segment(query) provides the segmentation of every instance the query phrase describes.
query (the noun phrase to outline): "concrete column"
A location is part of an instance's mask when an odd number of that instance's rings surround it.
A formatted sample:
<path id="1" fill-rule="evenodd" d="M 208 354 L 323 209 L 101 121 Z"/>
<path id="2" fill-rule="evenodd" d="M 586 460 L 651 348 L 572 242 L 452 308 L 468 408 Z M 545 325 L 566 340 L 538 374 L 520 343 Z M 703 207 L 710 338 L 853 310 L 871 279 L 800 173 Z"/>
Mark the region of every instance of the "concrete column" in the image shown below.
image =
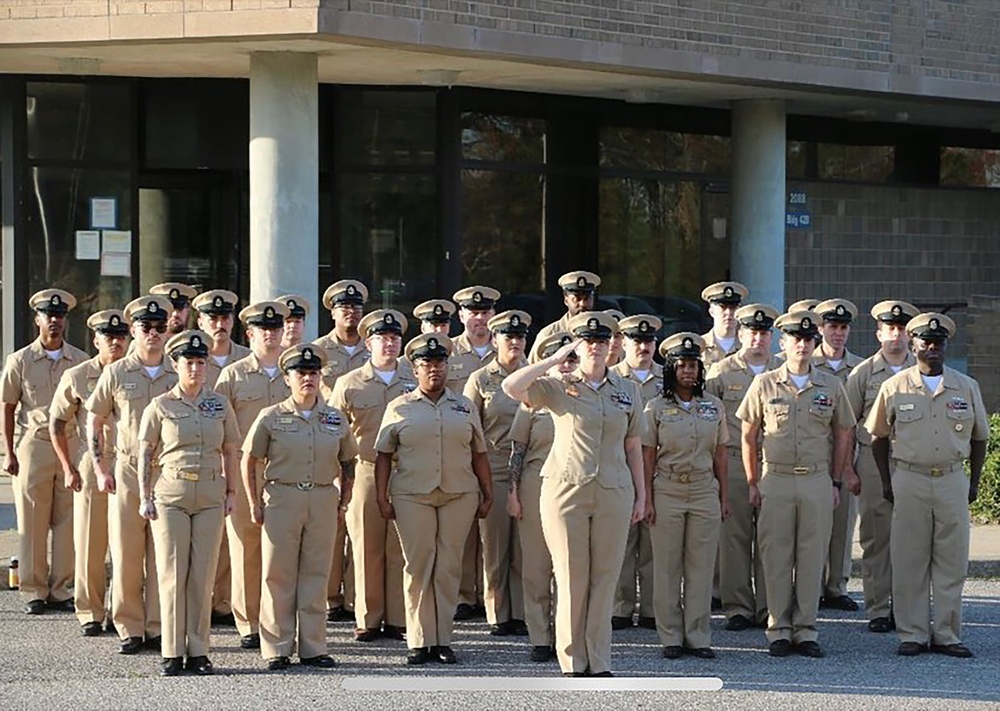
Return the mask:
<path id="1" fill-rule="evenodd" d="M 255 52 L 250 54 L 250 301 L 266 300 L 288 292 L 300 293 L 311 301 L 312 311 L 307 318 L 304 337 L 308 340 L 316 338 L 318 301 L 318 103 L 317 56 L 311 53 Z"/>
<path id="2" fill-rule="evenodd" d="M 747 100 L 734 102 L 732 108 L 732 278 L 750 288 L 750 301 L 768 303 L 782 312 L 785 305 L 785 189 L 786 142 L 784 102 L 779 100 Z"/>

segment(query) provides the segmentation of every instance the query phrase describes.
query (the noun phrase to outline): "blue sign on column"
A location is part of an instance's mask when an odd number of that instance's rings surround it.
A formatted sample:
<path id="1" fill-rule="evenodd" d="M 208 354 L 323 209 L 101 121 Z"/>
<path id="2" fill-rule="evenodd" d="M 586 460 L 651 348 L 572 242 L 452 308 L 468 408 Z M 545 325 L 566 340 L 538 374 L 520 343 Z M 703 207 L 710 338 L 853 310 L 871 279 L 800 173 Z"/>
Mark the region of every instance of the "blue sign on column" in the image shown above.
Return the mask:
<path id="1" fill-rule="evenodd" d="M 809 229 L 811 226 L 811 214 L 808 212 L 786 212 L 786 228 L 793 229 Z"/>

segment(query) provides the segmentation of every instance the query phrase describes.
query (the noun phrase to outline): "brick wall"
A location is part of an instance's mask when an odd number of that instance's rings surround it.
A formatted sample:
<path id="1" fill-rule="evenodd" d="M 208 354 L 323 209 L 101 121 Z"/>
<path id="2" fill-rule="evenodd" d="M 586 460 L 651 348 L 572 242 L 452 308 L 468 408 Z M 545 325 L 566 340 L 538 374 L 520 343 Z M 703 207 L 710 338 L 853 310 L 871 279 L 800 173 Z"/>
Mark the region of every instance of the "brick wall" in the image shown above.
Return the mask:
<path id="1" fill-rule="evenodd" d="M 789 303 L 802 298 L 845 297 L 857 304 L 862 313 L 851 334 L 849 348 L 864 357 L 877 350 L 873 322 L 867 313 L 874 304 L 886 298 L 901 298 L 926 309 L 948 308 L 947 313 L 956 320 L 959 332 L 948 353 L 962 367 L 970 344 L 968 301 L 972 295 L 996 292 L 1000 258 L 1000 195 L 991 190 L 952 190 L 827 183 L 790 183 L 789 188 L 805 190 L 808 199 L 804 210 L 812 214 L 811 230 L 791 229 L 786 232 L 786 298 Z"/>
<path id="2" fill-rule="evenodd" d="M 969 299 L 968 330 L 969 334 L 968 353 L 968 374 L 979 382 L 988 412 L 1000 412 L 1000 296 L 978 295 L 971 295 Z"/>

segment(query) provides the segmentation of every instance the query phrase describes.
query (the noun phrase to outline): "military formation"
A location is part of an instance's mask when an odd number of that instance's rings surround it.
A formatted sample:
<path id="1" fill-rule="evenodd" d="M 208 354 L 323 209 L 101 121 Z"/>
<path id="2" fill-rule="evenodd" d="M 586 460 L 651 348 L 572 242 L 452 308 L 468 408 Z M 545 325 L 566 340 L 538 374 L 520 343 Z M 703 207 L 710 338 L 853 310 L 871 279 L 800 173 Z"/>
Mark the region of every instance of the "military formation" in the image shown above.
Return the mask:
<path id="1" fill-rule="evenodd" d="M 83 636 L 117 633 L 121 654 L 158 651 L 161 675 L 212 674 L 210 628 L 235 624 L 243 649 L 259 649 L 264 668 L 278 672 L 293 663 L 331 669 L 326 622 L 353 621 L 359 643 L 384 638 L 405 642 L 407 665 L 454 664 L 453 621 L 485 617 L 491 636 L 525 636 L 532 662 L 556 661 L 565 676 L 610 676 L 612 631 L 634 626 L 657 630 L 664 659 L 715 658 L 709 624 L 713 609 L 722 610 L 727 631 L 764 629 L 769 655 L 820 657 L 818 609 L 860 610 L 847 591 L 852 531 L 860 525 L 865 613 L 871 633 L 897 632 L 901 657 L 932 652 L 971 658 L 961 636 L 961 597 L 969 555 L 969 503 L 975 500 L 990 430 L 977 382 L 944 364 L 955 321 L 895 299 L 870 308 L 880 349 L 864 360 L 846 348 L 859 309 L 847 299 L 803 300 L 784 308 L 753 302 L 744 284 L 713 283 L 701 293 L 713 322 L 711 332 L 666 334 L 658 316 L 593 310 L 600 276 L 576 270 L 559 279 L 567 313 L 529 339 L 532 317 L 519 309 L 498 312 L 500 291 L 478 284 L 413 309 L 421 333 L 403 345 L 410 319 L 396 309 L 367 309 L 368 289 L 354 278 L 336 281 L 321 296 L 335 327 L 313 343 L 302 342 L 310 300 L 292 293 L 239 308 L 237 294 L 166 282 L 123 307 L 89 315 L 95 357 L 63 339 L 75 297 L 55 287 L 30 297 L 37 339 L 8 357 L 2 374 L 4 468 L 13 479 L 20 541 L 20 587 L 27 615 L 75 611 Z M 244 326 L 248 348 L 232 341 L 235 319 Z M 456 315 L 463 332 L 448 334 Z"/>

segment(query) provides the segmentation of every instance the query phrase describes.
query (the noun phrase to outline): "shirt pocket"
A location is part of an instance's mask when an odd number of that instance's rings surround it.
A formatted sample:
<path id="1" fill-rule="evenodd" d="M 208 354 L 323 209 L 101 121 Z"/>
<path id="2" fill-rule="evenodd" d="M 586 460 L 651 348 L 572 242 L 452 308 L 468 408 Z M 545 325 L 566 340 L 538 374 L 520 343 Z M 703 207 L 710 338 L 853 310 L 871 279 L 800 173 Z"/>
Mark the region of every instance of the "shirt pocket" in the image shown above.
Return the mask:
<path id="1" fill-rule="evenodd" d="M 765 406 L 765 428 L 769 427 L 773 429 L 781 428 L 787 424 L 791 416 L 791 406 L 787 403 L 773 403 Z"/>

